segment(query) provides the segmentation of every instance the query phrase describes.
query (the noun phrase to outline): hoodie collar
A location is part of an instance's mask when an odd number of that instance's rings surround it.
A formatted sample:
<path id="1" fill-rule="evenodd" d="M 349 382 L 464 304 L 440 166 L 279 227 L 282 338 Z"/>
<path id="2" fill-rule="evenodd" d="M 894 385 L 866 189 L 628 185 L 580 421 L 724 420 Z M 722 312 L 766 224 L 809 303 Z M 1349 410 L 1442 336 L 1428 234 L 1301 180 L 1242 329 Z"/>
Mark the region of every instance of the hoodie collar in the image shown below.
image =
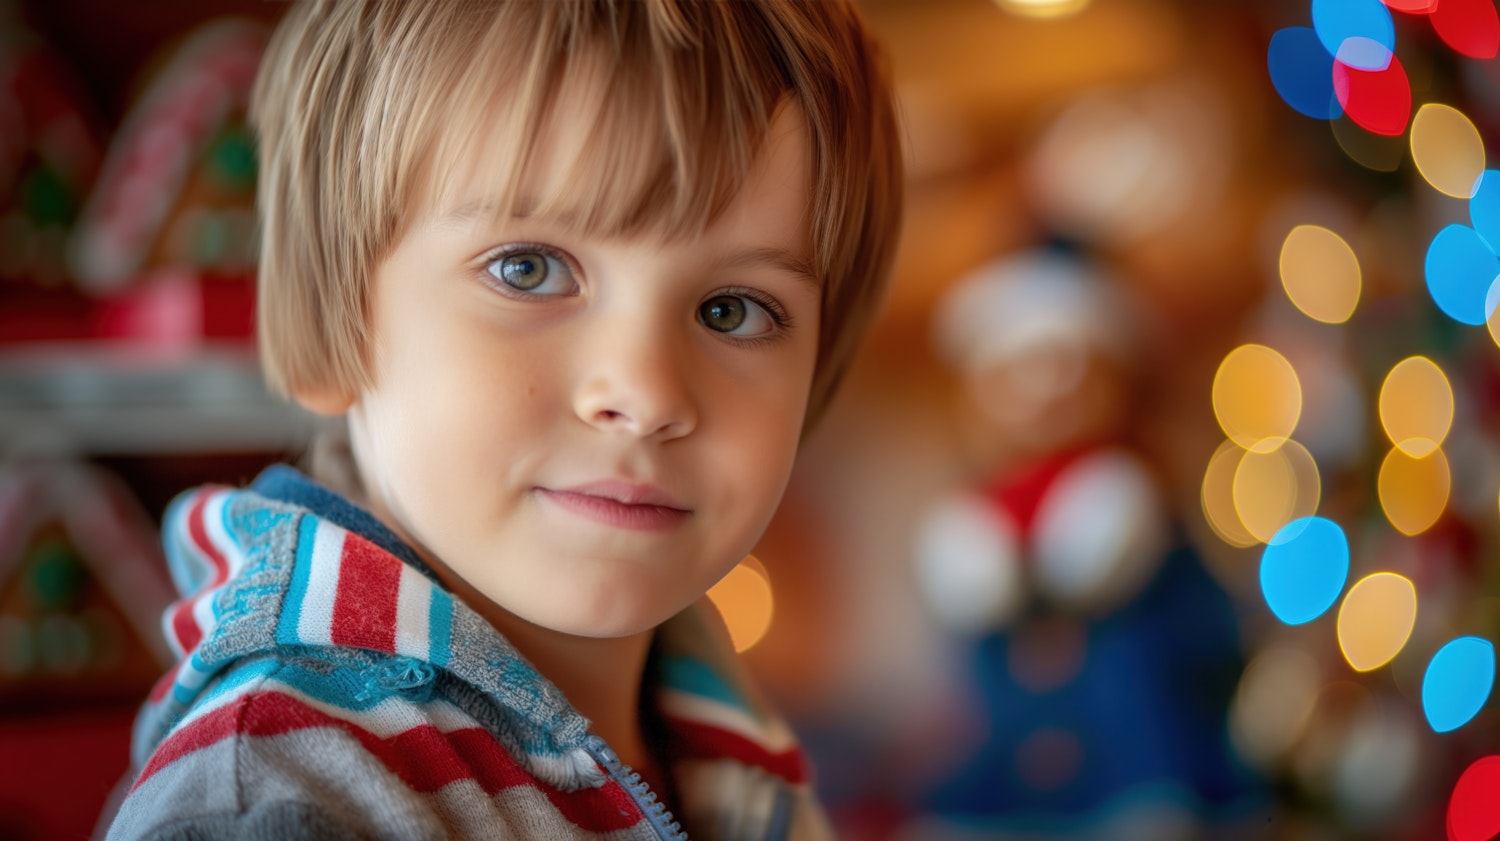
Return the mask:
<path id="1" fill-rule="evenodd" d="M 473 610 L 446 591 L 416 551 L 370 513 L 290 467 L 279 464 L 264 471 L 246 491 L 207 488 L 185 496 L 167 515 L 169 553 L 180 588 L 196 592 L 168 610 L 167 624 L 186 659 L 178 674 L 175 694 L 184 701 L 218 669 L 237 659 L 288 647 L 357 649 L 390 656 L 367 691 L 419 692 L 443 670 L 505 709 L 512 749 L 538 777 L 568 789 L 597 784 L 597 768 L 585 749 L 589 724 L 553 684 L 534 669 L 511 643 Z M 794 784 L 807 781 L 806 767 L 791 732 L 752 689 L 717 612 L 705 598 L 659 628 L 649 681 L 668 726 L 670 762 L 731 760 Z M 292 551 L 269 552 L 262 548 L 268 538 Z M 220 606 L 252 604 L 253 610 L 223 610 Z M 195 564 L 208 568 L 183 572 Z"/>

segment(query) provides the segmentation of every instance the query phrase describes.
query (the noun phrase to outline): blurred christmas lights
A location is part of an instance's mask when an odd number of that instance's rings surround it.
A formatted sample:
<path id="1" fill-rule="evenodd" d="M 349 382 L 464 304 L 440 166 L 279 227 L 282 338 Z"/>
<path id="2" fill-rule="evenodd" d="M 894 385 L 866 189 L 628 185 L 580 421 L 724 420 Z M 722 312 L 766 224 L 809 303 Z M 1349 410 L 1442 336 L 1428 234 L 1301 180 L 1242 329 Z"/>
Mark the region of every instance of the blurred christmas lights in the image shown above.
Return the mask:
<path id="1" fill-rule="evenodd" d="M 1268 453 L 1277 448 L 1292 435 L 1301 413 L 1302 399 L 1301 387 L 1294 369 L 1281 353 L 1263 345 L 1246 344 L 1230 352 L 1221 363 L 1213 381 L 1212 400 L 1216 417 L 1225 434 L 1244 449 Z"/>
<path id="2" fill-rule="evenodd" d="M 1450 802 L 1447 827 L 1450 841 L 1489 841 L 1500 836 L 1500 797 L 1495 797 L 1500 788 L 1500 756 L 1485 756 L 1473 762 L 1460 777 L 1454 789 Z"/>
<path id="3" fill-rule="evenodd" d="M 774 614 L 774 599 L 769 577 L 763 564 L 752 555 L 747 556 L 709 591 L 708 595 L 723 617 L 736 651 L 744 652 L 756 645 L 768 631 Z"/>
<path id="4" fill-rule="evenodd" d="M 1333 88 L 1340 107 L 1355 123 L 1374 134 L 1393 136 L 1402 134 L 1406 128 L 1411 114 L 1412 98 L 1409 80 L 1403 64 L 1392 54 L 1385 66 L 1375 69 L 1353 66 L 1336 56 L 1333 68 Z"/>
<path id="5" fill-rule="evenodd" d="M 1274 536 L 1263 552 L 1260 573 L 1262 591 L 1272 612 L 1286 624 L 1297 625 L 1313 621 L 1333 606 L 1342 591 L 1349 572 L 1349 545 L 1342 528 L 1327 518 L 1313 516 L 1292 521 Z"/>
<path id="6" fill-rule="evenodd" d="M 1470 58 L 1483 59 L 1494 58 L 1500 45 L 1500 20 L 1492 0 L 1434 0 L 1429 11 L 1431 22 L 1436 33 L 1453 51 Z"/>
<path id="7" fill-rule="evenodd" d="M 1475 125 L 1462 111 L 1444 104 L 1429 103 L 1421 106 L 1412 121 L 1410 136 L 1410 147 L 1413 161 L 1422 177 L 1436 190 L 1451 197 L 1467 199 L 1474 195 L 1480 176 L 1485 171 L 1486 157 L 1483 142 Z"/>
<path id="8" fill-rule="evenodd" d="M 1486 60 L 1500 54 L 1500 16 L 1491 0 L 1311 0 L 1311 26 L 1290 26 L 1275 32 L 1267 46 L 1267 68 L 1273 88 L 1287 105 L 1304 116 L 1330 121 L 1337 144 L 1357 163 L 1378 171 L 1395 172 L 1409 148 L 1412 163 L 1425 184 L 1441 195 L 1466 201 L 1472 227 L 1449 223 L 1428 244 L 1423 268 L 1427 291 L 1438 310 L 1459 325 L 1485 325 L 1497 346 L 1500 341 L 1500 170 L 1486 169 L 1485 141 L 1472 119 L 1456 107 L 1438 102 L 1414 103 L 1413 87 L 1399 55 L 1392 11 L 1426 18 L 1440 41 L 1459 56 Z M 1432 359 L 1413 355 L 1390 368 L 1380 388 L 1379 417 L 1391 446 L 1376 476 L 1379 505 L 1393 529 L 1407 537 L 1424 533 L 1443 516 L 1455 483 L 1443 445 L 1454 422 L 1454 394 L 1447 375 Z M 1315 516 L 1291 522 L 1263 549 L 1261 584 L 1271 612 L 1288 625 L 1312 621 L 1337 600 L 1348 569 L 1348 547 L 1341 526 Z M 1359 261 L 1340 237 L 1315 225 L 1297 225 L 1285 236 L 1279 269 L 1286 296 L 1307 317 L 1329 324 L 1345 324 L 1359 304 Z M 1406 646 L 1416 624 L 1418 593 L 1412 580 L 1389 571 L 1363 577 L 1344 596 L 1337 622 L 1338 645 L 1352 669 L 1369 672 L 1394 660 Z M 1445 733 L 1467 724 L 1489 700 L 1495 672 L 1494 644 L 1477 636 L 1453 638 L 1428 661 L 1422 682 L 1421 707 L 1432 730 Z M 1500 757 L 1489 756 L 1472 764 L 1456 785 L 1448 808 L 1449 841 L 1491 841 L 1500 835 Z M 1218 535 L 1233 546 L 1247 546 L 1239 500 L 1223 489 L 1238 446 L 1248 446 L 1243 428 L 1226 423 L 1220 377 L 1244 347 L 1227 355 L 1214 384 L 1213 408 L 1230 438 L 1210 459 L 1201 494 L 1206 517 Z M 1265 668 L 1257 663 L 1244 676 L 1237 708 L 1253 693 L 1269 716 L 1278 716 L 1279 695 L 1249 685 Z M 1236 740 L 1257 726 L 1244 709 L 1235 710 Z M 1322 536 L 1331 545 L 1308 551 L 1309 534 Z M 1256 401 L 1254 394 L 1235 393 L 1236 404 Z M 1273 390 L 1264 392 L 1267 401 L 1284 399 Z M 1424 56 L 1415 57 L 1416 67 L 1431 66 Z M 1418 78 L 1418 90 L 1433 88 L 1424 78 Z"/>
<path id="9" fill-rule="evenodd" d="M 1488 641 L 1477 637 L 1467 636 L 1451 640 L 1434 655 L 1425 673 L 1422 685 L 1422 703 L 1424 712 L 1432 728 L 1440 733 L 1454 730 L 1469 722 L 1487 701 L 1493 687 L 1495 671 L 1494 646 Z"/>
<path id="10" fill-rule="evenodd" d="M 994 0 L 998 6 L 1005 10 L 1021 16 L 1035 18 L 1059 18 L 1079 13 L 1089 5 L 1090 0 Z"/>
<path id="11" fill-rule="evenodd" d="M 1216 535 L 1230 545 L 1239 548 L 1248 548 L 1261 542 L 1246 529 L 1237 512 L 1234 497 L 1234 482 L 1245 451 L 1232 441 L 1224 441 L 1208 462 L 1202 485 L 1201 500 L 1206 519 Z"/>
<path id="12" fill-rule="evenodd" d="M 1428 290 L 1434 302 L 1442 312 L 1457 322 L 1468 325 L 1484 325 L 1493 309 L 1491 289 L 1500 270 L 1500 260 L 1474 228 L 1452 223 L 1439 231 L 1428 248 L 1424 269 Z"/>
<path id="13" fill-rule="evenodd" d="M 1435 524 L 1445 509 L 1450 497 L 1452 480 L 1450 467 L 1445 454 L 1432 442 L 1411 448 L 1428 450 L 1428 455 L 1416 458 L 1401 447 L 1393 447 L 1382 462 L 1377 479 L 1378 498 L 1382 509 L 1391 525 L 1404 535 L 1413 536 L 1425 532 Z"/>
<path id="14" fill-rule="evenodd" d="M 1417 610 L 1417 593 L 1411 581 L 1404 576 L 1388 572 L 1369 575 L 1357 582 L 1346 596 L 1338 613 L 1337 631 L 1340 648 L 1351 667 L 1360 672 L 1377 669 L 1394 659 L 1406 645 L 1415 625 Z"/>
<path id="15" fill-rule="evenodd" d="M 1280 447 L 1268 452 L 1249 451 L 1244 453 L 1234 473 L 1232 495 L 1235 513 L 1242 525 L 1260 543 L 1270 542 L 1282 528 L 1294 520 L 1316 514 L 1320 500 L 1321 484 L 1316 462 L 1304 446 L 1293 440 L 1286 440 Z"/>
<path id="16" fill-rule="evenodd" d="M 1447 375 L 1433 362 L 1424 356 L 1414 356 L 1401 361 L 1389 371 L 1381 388 L 1378 402 L 1379 418 L 1391 443 L 1412 457 L 1421 458 L 1429 454 L 1446 440 L 1454 418 L 1454 397 Z"/>
<path id="17" fill-rule="evenodd" d="M 1327 228 L 1315 225 L 1298 225 L 1289 232 L 1283 244 L 1279 264 L 1281 281 L 1289 299 L 1303 313 L 1320 322 L 1335 324 L 1346 322 L 1357 306 L 1361 290 L 1361 269 L 1356 255 L 1342 237 Z"/>
<path id="18" fill-rule="evenodd" d="M 1377 0 L 1313 0 L 1311 7 L 1313 27 L 1321 44 L 1329 54 L 1335 56 L 1347 66 L 1363 70 L 1382 70 L 1386 68 L 1395 49 L 1395 30 L 1389 9 Z"/>

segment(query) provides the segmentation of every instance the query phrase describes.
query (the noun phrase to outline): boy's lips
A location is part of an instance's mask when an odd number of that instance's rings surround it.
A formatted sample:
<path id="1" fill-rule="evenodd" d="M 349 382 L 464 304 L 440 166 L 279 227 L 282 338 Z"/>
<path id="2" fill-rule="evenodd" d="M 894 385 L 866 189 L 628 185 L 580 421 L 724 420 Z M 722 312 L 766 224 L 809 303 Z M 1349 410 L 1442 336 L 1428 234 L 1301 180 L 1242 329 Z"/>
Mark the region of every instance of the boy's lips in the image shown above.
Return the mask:
<path id="1" fill-rule="evenodd" d="M 693 513 L 670 494 L 655 486 L 614 480 L 603 480 L 562 488 L 538 487 L 542 496 L 566 511 L 608 526 L 639 531 L 664 531 L 675 528 Z"/>

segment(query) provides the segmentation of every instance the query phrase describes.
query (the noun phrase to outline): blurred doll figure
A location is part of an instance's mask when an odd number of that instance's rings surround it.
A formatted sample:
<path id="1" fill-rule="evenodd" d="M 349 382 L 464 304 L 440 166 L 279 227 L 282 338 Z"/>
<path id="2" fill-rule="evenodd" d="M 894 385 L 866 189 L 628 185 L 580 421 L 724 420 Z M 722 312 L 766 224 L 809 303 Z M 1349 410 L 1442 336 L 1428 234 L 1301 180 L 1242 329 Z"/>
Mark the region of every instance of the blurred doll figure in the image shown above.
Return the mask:
<path id="1" fill-rule="evenodd" d="M 926 839 L 1138 838 L 1160 841 L 1198 837 L 1208 806 L 1228 800 L 1237 790 L 1223 720 L 1239 663 L 1230 603 L 1185 547 L 1176 544 L 1163 497 L 1146 463 L 1123 442 L 1131 414 L 1138 320 L 1121 293 L 1076 256 L 1060 249 L 1011 255 L 958 282 L 940 304 L 936 323 L 938 346 L 957 374 L 975 427 L 981 481 L 935 504 L 919 522 L 915 549 L 917 582 L 934 615 L 953 635 L 974 715 L 957 755 L 922 800 L 923 819 L 908 835 Z"/>

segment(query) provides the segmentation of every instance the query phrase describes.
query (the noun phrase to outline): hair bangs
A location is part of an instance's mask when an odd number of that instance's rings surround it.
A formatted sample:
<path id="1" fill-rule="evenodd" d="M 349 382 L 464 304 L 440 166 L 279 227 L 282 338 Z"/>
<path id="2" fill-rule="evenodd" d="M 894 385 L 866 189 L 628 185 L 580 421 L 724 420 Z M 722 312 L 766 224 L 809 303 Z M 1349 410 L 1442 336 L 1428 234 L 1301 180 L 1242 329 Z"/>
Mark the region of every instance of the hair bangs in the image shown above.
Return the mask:
<path id="1" fill-rule="evenodd" d="M 569 4 L 520 4 L 544 18 L 530 23 L 537 34 L 530 54 L 494 50 L 459 80 L 437 113 L 450 115 L 439 131 L 432 132 L 425 167 L 425 193 L 416 204 L 439 217 L 539 218 L 592 236 L 625 237 L 649 233 L 667 238 L 692 237 L 712 225 L 742 187 L 787 84 L 780 79 L 748 78 L 741 67 L 683 44 L 679 22 L 656 13 L 647 5 L 627 6 L 619 15 L 589 22 L 576 21 Z M 490 184 L 475 178 L 481 172 L 501 174 L 501 180 Z M 496 38 L 507 22 L 495 19 Z"/>

